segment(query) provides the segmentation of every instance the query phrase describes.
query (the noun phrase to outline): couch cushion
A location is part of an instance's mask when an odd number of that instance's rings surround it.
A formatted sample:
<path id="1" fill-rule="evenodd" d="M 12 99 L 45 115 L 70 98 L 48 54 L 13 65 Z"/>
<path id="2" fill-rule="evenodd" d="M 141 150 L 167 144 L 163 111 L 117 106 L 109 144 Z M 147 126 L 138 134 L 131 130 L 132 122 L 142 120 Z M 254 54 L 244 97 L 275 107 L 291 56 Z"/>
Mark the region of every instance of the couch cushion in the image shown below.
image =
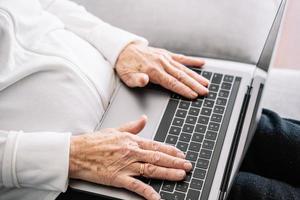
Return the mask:
<path id="1" fill-rule="evenodd" d="M 104 20 L 116 26 L 145 37 L 149 40 L 152 45 L 165 48 L 174 51 L 192 55 L 222 58 L 250 63 L 256 63 L 258 59 L 279 4 L 281 0 L 265 0 L 263 1 L 251 0 L 169 0 L 74 0 L 84 5 L 90 11 Z"/>
<path id="2" fill-rule="evenodd" d="M 265 92 L 263 100 L 263 107 L 273 110 L 277 112 L 284 117 L 300 120 L 300 78 L 299 80 L 300 74 L 300 70 L 272 69 L 268 78 Z"/>

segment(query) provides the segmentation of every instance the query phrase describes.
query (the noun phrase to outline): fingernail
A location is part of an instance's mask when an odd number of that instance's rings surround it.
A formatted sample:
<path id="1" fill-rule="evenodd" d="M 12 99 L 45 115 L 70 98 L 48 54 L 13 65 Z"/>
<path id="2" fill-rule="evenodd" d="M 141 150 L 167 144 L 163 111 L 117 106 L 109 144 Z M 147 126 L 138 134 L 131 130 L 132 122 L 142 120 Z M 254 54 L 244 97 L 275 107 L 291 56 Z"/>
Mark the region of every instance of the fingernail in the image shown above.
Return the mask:
<path id="1" fill-rule="evenodd" d="M 190 95 L 191 93 L 192 98 L 195 98 L 199 95 L 195 92 L 191 92 Z"/>
<path id="2" fill-rule="evenodd" d="M 186 172 L 183 170 L 179 170 L 182 171 L 178 173 L 178 175 L 180 178 L 180 180 L 184 179 L 186 176 Z"/>
<path id="3" fill-rule="evenodd" d="M 191 170 L 192 168 L 192 164 L 191 163 L 187 161 L 187 162 L 184 163 L 184 169 L 187 170 Z"/>
<path id="4" fill-rule="evenodd" d="M 185 154 L 182 152 L 178 152 L 177 155 L 177 157 L 181 158 L 185 158 Z"/>
<path id="5" fill-rule="evenodd" d="M 209 92 L 208 88 L 206 88 L 204 89 L 207 94 Z"/>
<path id="6" fill-rule="evenodd" d="M 155 193 L 151 195 L 151 198 L 156 200 L 160 200 L 161 198 L 159 194 Z"/>

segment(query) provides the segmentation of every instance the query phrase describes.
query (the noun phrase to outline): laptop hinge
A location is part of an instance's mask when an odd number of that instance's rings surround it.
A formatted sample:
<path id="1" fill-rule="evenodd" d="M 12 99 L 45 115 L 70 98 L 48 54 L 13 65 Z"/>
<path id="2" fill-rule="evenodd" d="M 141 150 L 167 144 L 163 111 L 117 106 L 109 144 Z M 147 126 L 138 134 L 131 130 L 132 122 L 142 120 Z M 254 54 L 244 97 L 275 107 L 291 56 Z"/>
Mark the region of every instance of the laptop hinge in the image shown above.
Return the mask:
<path id="1" fill-rule="evenodd" d="M 248 86 L 247 91 L 244 97 L 241 111 L 239 117 L 237 125 L 235 131 L 232 143 L 229 154 L 228 160 L 226 164 L 225 170 L 222 181 L 220 189 L 219 198 L 217 199 L 221 200 L 225 199 L 228 186 L 230 180 L 231 174 L 232 169 L 235 158 L 236 153 L 240 138 L 244 122 L 251 95 L 252 86 L 252 82 L 250 86 Z"/>

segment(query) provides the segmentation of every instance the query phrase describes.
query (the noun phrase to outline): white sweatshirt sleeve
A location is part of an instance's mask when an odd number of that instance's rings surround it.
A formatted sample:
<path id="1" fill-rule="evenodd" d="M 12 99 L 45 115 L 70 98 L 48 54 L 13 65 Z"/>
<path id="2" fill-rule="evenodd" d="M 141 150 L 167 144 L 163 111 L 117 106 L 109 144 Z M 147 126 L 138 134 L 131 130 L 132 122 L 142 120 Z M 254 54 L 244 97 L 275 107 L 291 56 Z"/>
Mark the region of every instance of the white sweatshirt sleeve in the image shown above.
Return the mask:
<path id="1" fill-rule="evenodd" d="M 129 44 L 133 42 L 139 42 L 147 44 L 149 43 L 146 39 L 112 26 L 104 22 L 98 18 L 86 11 L 85 8 L 73 2 L 66 0 L 40 0 L 41 4 L 46 10 L 59 18 L 65 25 L 66 29 L 71 31 L 78 35 L 82 38 L 87 41 L 102 53 L 105 58 L 109 61 L 112 66 L 115 66 L 118 57 L 122 50 Z"/>
<path id="2" fill-rule="evenodd" d="M 38 132 L 32 133 L 24 133 L 20 131 L 0 131 L 0 186 L 8 188 L 14 188 L 27 187 L 44 190 L 63 192 L 67 189 L 68 182 L 69 150 L 71 133 Z"/>

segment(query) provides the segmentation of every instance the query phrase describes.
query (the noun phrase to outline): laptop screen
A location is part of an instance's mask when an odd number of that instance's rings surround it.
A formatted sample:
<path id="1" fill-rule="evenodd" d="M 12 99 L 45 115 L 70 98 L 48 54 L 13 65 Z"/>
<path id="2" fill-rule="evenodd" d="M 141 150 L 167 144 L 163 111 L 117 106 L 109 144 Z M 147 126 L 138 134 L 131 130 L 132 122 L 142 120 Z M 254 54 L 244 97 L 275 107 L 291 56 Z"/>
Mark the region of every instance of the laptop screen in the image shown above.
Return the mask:
<path id="1" fill-rule="evenodd" d="M 276 39 L 278 35 L 279 29 L 283 15 L 284 10 L 286 1 L 285 0 L 281 0 L 281 4 L 278 10 L 275 18 L 272 25 L 262 51 L 259 59 L 257 65 L 257 67 L 266 72 L 268 72 L 270 65 L 276 42 Z"/>

